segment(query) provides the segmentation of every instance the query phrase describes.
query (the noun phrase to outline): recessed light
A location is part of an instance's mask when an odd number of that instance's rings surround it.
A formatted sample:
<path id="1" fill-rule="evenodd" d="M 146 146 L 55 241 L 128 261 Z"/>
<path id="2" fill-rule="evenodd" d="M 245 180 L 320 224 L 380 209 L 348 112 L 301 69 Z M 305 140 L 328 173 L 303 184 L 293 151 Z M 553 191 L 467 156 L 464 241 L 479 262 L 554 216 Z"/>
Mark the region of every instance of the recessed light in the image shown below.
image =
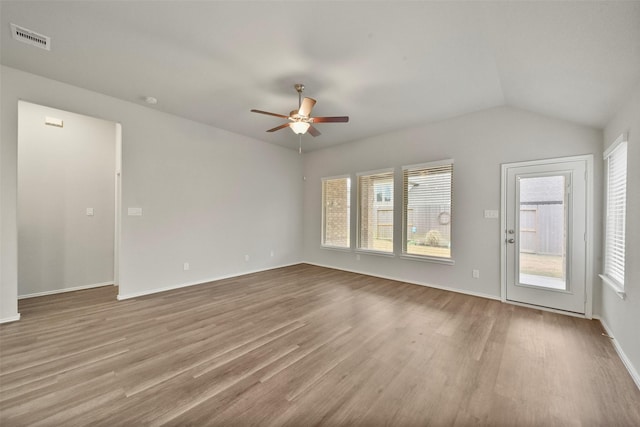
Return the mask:
<path id="1" fill-rule="evenodd" d="M 154 97 L 150 96 L 146 96 L 145 95 L 144 100 L 147 104 L 154 105 L 158 103 L 158 100 Z"/>

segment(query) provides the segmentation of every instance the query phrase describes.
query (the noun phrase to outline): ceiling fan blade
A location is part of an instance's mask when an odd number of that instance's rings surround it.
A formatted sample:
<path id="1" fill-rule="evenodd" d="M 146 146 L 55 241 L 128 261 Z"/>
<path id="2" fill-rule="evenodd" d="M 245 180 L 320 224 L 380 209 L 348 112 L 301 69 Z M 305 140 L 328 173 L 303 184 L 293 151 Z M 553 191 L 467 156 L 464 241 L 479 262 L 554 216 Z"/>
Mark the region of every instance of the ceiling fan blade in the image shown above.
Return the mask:
<path id="1" fill-rule="evenodd" d="M 307 131 L 310 134 L 314 137 L 321 135 L 321 134 L 316 128 L 311 125 L 310 126 Z"/>
<path id="2" fill-rule="evenodd" d="M 335 117 L 313 117 L 308 120 L 311 122 L 316 123 L 337 122 L 348 122 L 350 117 L 346 116 L 337 116 Z"/>
<path id="3" fill-rule="evenodd" d="M 282 118 L 289 118 L 289 116 L 284 115 L 276 113 L 273 113 L 265 111 L 254 109 L 252 109 L 251 112 L 258 113 L 262 114 L 269 115 Z"/>
<path id="4" fill-rule="evenodd" d="M 284 123 L 286 124 L 283 124 L 274 128 L 268 130 L 265 132 L 274 132 L 278 130 L 282 129 L 286 127 L 289 127 L 290 124 L 288 123 Z"/>
<path id="5" fill-rule="evenodd" d="M 299 109 L 298 113 L 300 116 L 309 117 L 310 114 L 313 107 L 316 103 L 316 100 L 311 98 L 305 97 L 302 101 L 301 105 Z"/>

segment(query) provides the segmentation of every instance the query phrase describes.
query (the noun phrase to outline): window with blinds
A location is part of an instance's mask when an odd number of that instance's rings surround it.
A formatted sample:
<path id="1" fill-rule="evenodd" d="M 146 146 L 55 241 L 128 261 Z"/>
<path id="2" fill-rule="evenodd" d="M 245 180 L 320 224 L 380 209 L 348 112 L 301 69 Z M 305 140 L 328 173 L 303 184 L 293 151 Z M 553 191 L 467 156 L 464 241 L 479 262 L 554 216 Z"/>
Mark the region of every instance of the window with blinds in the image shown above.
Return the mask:
<path id="1" fill-rule="evenodd" d="M 427 258 L 451 259 L 451 236 L 453 160 L 441 161 L 403 167 L 403 254 Z"/>
<path id="2" fill-rule="evenodd" d="M 606 216 L 605 229 L 605 239 L 604 276 L 619 288 L 624 289 L 625 256 L 625 224 L 627 169 L 627 143 L 621 136 L 604 154 L 606 173 L 606 179 L 605 212 Z"/>
<path id="3" fill-rule="evenodd" d="M 359 224 L 357 249 L 393 253 L 393 234 L 394 184 L 393 169 L 375 172 L 358 174 L 358 212 Z"/>
<path id="4" fill-rule="evenodd" d="M 346 248 L 350 248 L 350 199 L 351 181 L 349 176 L 341 176 L 343 177 L 322 178 L 322 235 L 321 244 L 327 247 Z"/>

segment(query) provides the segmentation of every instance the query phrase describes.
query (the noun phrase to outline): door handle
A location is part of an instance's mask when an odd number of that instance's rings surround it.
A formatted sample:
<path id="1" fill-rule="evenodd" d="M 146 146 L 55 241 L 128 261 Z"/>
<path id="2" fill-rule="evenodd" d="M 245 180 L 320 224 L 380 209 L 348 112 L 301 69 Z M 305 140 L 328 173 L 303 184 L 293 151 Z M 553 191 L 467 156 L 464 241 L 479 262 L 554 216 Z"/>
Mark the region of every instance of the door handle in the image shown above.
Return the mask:
<path id="1" fill-rule="evenodd" d="M 515 239 L 514 238 L 510 238 L 506 241 L 509 243 L 513 244 L 515 241 Z"/>

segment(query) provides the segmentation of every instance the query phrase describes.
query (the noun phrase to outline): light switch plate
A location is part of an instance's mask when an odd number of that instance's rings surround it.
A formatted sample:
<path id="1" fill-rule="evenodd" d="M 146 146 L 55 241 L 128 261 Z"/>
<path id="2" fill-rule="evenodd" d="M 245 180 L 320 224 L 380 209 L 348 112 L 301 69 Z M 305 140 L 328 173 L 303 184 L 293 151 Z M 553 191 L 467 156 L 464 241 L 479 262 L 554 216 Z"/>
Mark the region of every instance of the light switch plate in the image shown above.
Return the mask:
<path id="1" fill-rule="evenodd" d="M 129 207 L 128 210 L 128 216 L 141 216 L 143 215 L 142 210 L 142 208 L 134 207 Z"/>
<path id="2" fill-rule="evenodd" d="M 86 215 L 89 216 L 94 216 L 94 208 L 86 208 Z"/>
<path id="3" fill-rule="evenodd" d="M 497 210 L 484 210 L 484 218 L 493 219 L 498 219 L 499 217 L 499 211 Z"/>

